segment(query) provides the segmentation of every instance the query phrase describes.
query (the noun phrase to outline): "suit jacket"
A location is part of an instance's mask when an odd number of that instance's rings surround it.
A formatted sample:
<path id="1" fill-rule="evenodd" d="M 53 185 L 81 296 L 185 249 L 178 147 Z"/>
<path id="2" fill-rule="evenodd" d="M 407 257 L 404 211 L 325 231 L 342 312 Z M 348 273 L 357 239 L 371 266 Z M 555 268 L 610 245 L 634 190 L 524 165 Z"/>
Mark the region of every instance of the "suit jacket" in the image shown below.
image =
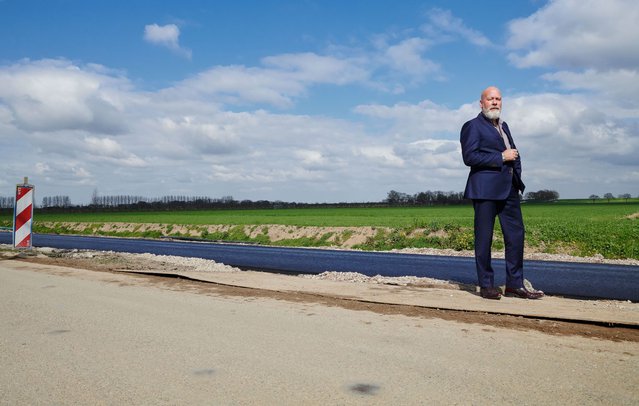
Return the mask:
<path id="1" fill-rule="evenodd" d="M 513 184 L 517 187 L 519 191 L 524 192 L 525 186 L 521 180 L 521 162 L 519 156 L 515 161 L 503 162 L 501 153 L 507 149 L 506 145 L 498 130 L 482 112 L 477 117 L 465 123 L 461 130 L 460 139 L 464 163 L 471 168 L 464 193 L 465 198 L 474 199 L 503 200 L 507 198 Z M 506 123 L 502 121 L 502 127 L 509 140 L 511 148 L 516 148 L 508 127 Z"/>

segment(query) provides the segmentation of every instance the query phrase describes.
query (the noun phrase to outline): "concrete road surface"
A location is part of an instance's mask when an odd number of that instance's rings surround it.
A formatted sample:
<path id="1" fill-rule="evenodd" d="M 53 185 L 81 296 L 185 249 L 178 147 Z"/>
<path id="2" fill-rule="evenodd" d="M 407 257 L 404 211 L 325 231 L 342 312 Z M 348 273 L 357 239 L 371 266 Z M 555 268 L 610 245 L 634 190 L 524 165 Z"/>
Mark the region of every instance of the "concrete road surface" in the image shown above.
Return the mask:
<path id="1" fill-rule="evenodd" d="M 146 277 L 79 270 L 55 271 L 33 267 L 19 270 L 3 267 L 0 260 L 0 405 L 66 404 L 149 404 L 274 405 L 379 404 L 390 405 L 435 404 L 639 404 L 639 344 L 635 342 L 616 342 L 569 336 L 555 336 L 533 331 L 519 331 L 451 321 L 349 310 L 325 305 L 251 297 L 228 296 L 204 289 L 179 289 Z"/>

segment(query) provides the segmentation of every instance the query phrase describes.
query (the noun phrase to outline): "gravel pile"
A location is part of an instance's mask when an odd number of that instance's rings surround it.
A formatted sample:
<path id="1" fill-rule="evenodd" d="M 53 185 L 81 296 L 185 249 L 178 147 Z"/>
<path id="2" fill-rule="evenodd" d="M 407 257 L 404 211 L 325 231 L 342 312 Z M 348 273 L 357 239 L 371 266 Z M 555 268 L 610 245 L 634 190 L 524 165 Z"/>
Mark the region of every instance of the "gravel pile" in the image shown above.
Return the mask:
<path id="1" fill-rule="evenodd" d="M 210 260 L 197 258 L 162 255 L 157 255 L 146 253 L 141 254 L 127 253 L 123 253 L 111 251 L 71 250 L 48 248 L 38 248 L 34 250 L 35 255 L 42 255 L 52 257 L 61 257 L 71 259 L 92 260 L 104 263 L 128 263 L 127 268 L 131 268 L 133 264 L 139 264 L 139 269 L 151 269 L 156 268 L 159 270 L 178 270 L 196 272 L 237 272 L 241 271 L 240 269 Z M 4 247 L 12 248 L 13 247 L 5 245 Z"/>
<path id="2" fill-rule="evenodd" d="M 447 285 L 451 287 L 455 287 L 459 285 L 447 281 L 430 278 L 410 276 L 394 277 L 385 277 L 378 275 L 370 277 L 360 273 L 352 272 L 324 272 L 317 275 L 300 275 L 300 277 L 309 279 L 322 280 L 343 281 L 347 282 L 380 284 L 406 286 L 434 286 Z"/>
<path id="3" fill-rule="evenodd" d="M 157 262 L 164 264 L 169 264 L 178 267 L 185 268 L 189 268 L 189 271 L 202 272 L 237 272 L 242 271 L 238 268 L 213 261 L 200 258 L 195 258 L 174 256 L 147 254 L 149 253 L 139 254 L 127 254 L 129 253 L 120 255 L 131 256 L 138 260 L 145 260 Z"/>

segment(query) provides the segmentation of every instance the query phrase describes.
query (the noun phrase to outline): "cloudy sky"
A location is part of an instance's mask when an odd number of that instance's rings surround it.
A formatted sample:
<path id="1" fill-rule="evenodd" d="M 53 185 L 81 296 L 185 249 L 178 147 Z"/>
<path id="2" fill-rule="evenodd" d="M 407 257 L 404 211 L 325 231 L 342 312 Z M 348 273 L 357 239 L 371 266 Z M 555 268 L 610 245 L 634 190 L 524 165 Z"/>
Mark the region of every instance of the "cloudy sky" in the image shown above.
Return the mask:
<path id="1" fill-rule="evenodd" d="M 0 0 L 0 196 L 11 196 L 25 175 L 36 187 L 36 201 L 45 196 L 68 195 L 74 203 L 89 203 L 92 193 L 148 196 L 181 195 L 313 202 L 380 201 L 393 189 L 410 194 L 428 190 L 463 191 L 468 170 L 460 158 L 459 131 L 464 122 L 478 115 L 480 91 L 491 84 L 502 88 L 504 113 L 521 154 L 527 191 L 556 189 L 562 198 L 583 198 L 593 194 L 639 193 L 639 2 L 632 0 L 481 1 L 313 0 L 156 1 Z"/>

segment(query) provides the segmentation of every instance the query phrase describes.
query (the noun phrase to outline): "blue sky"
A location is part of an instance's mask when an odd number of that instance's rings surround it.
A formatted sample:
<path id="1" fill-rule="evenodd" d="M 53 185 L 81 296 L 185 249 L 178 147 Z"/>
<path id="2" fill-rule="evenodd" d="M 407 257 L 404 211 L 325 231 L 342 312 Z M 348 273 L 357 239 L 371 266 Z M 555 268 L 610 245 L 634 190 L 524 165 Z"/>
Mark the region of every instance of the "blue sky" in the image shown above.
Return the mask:
<path id="1" fill-rule="evenodd" d="M 428 190 L 462 191 L 467 174 L 459 150 L 459 128 L 479 112 L 478 95 L 488 85 L 500 86 L 504 99 L 504 113 L 521 153 L 527 190 L 555 189 L 565 198 L 624 193 L 639 194 L 639 91 L 637 72 L 639 60 L 639 3 L 628 0 L 602 2 L 583 0 L 477 2 L 473 1 L 179 1 L 55 1 L 0 0 L 0 144 L 5 153 L 0 165 L 0 195 L 11 195 L 16 183 L 28 175 L 39 196 L 69 195 L 74 203 L 87 203 L 95 189 L 100 194 L 232 196 L 237 199 L 322 202 L 382 200 L 391 189 L 412 193 Z"/>

